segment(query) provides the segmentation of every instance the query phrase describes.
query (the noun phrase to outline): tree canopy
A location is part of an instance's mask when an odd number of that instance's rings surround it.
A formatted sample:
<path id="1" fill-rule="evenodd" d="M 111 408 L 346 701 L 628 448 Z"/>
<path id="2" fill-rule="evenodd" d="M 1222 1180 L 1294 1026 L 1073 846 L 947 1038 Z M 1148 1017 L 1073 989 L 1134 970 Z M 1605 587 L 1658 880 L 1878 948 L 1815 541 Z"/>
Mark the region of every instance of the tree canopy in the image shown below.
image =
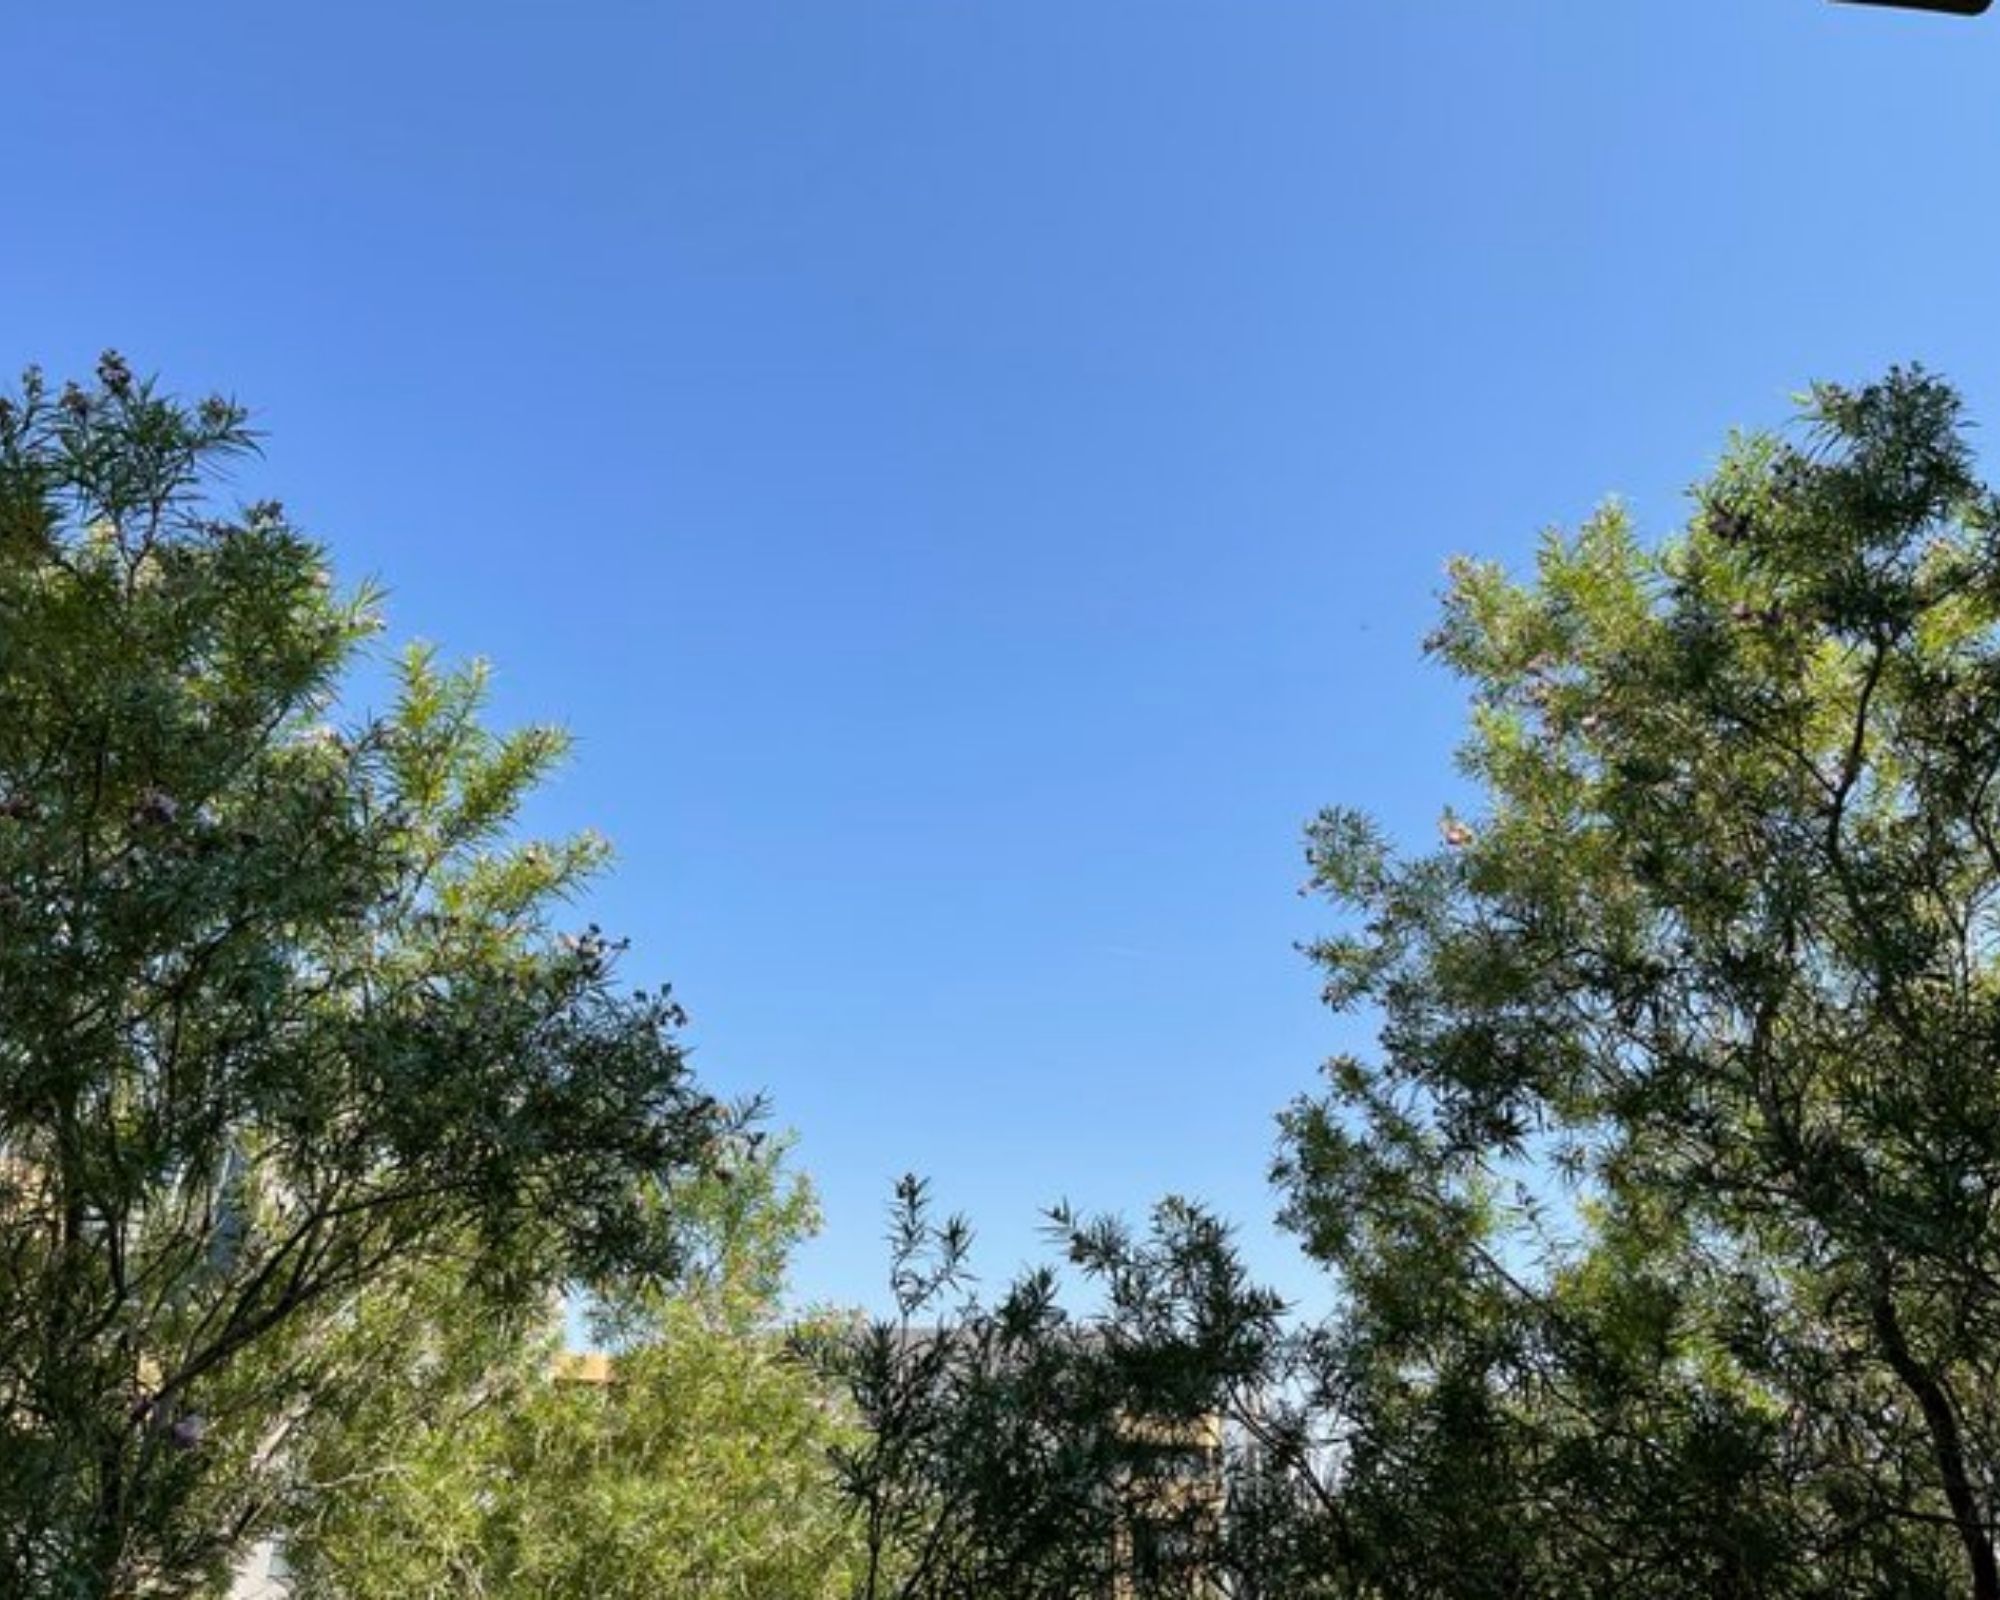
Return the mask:
<path id="1" fill-rule="evenodd" d="M 1480 1554 L 1428 1592 L 1996 1594 L 1993 1551 L 2000 1095 L 1994 910 L 2000 890 L 2000 516 L 1972 469 L 1956 394 L 1928 374 L 1902 370 L 1862 390 L 1817 387 L 1802 434 L 1736 440 L 1680 536 L 1648 549 L 1616 506 L 1544 546 L 1531 581 L 1460 562 L 1431 648 L 1474 689 L 1463 767 L 1483 792 L 1478 811 L 1446 819 L 1441 850 L 1400 858 L 1358 813 L 1329 811 L 1312 830 L 1314 878 L 1356 921 L 1317 947 L 1333 1004 L 1378 1008 L 1380 1058 L 1335 1064 L 1328 1094 L 1287 1118 L 1289 1216 L 1354 1297 L 1337 1348 L 1362 1417 L 1342 1442 L 1343 1516 L 1386 1547 Z"/>
<path id="2" fill-rule="evenodd" d="M 1034 1600 L 1113 1592 L 1304 1600 L 2000 1595 L 2000 499 L 1977 477 L 1958 395 L 1921 370 L 1813 390 L 1792 430 L 1734 438 L 1675 536 L 1648 544 L 1616 504 L 1543 543 L 1529 575 L 1455 561 L 1430 651 L 1469 686 L 1468 800 L 1414 851 L 1357 809 L 1327 810 L 1308 829 L 1311 879 L 1342 920 L 1310 948 L 1330 1003 L 1380 1031 L 1283 1113 L 1274 1175 L 1286 1223 L 1334 1281 L 1333 1312 L 1308 1322 L 1251 1279 L 1226 1227 L 1196 1204 L 1164 1201 L 1143 1230 L 1056 1211 L 1052 1231 L 1089 1297 L 1080 1307 L 1046 1268 L 983 1300 L 971 1288 L 968 1229 L 906 1181 L 894 1212 L 892 1316 L 784 1333 L 776 1286 L 809 1204 L 743 1124 L 689 1076 L 673 997 L 621 986 L 613 941 L 557 921 L 604 847 L 512 837 L 521 799 L 563 751 L 553 730 L 486 731 L 480 674 L 407 653 L 391 710 L 338 723 L 341 681 L 380 619 L 273 504 L 215 512 L 216 472 L 253 443 L 239 407 L 165 398 L 108 355 L 89 389 L 26 381 L 0 408 L 0 1590 L 29 1594 L 168 1596 L 204 1593 L 253 1534 L 288 1528 L 307 1595 L 753 1593 L 821 1600 Z M 582 1288 L 619 1357 L 609 1386 L 559 1382 L 553 1295 Z"/>
<path id="3" fill-rule="evenodd" d="M 735 1119 L 689 1075 L 672 996 L 622 988 L 604 936 L 557 926 L 563 904 L 606 859 L 595 837 L 520 843 L 510 833 L 522 798 L 564 753 L 555 729 L 492 733 L 481 724 L 482 669 L 446 670 L 424 649 L 403 656 L 391 709 L 338 722 L 343 678 L 381 624 L 376 593 L 339 589 L 323 554 L 274 503 L 217 505 L 221 474 L 255 445 L 243 408 L 221 397 L 183 404 L 106 355 L 91 384 L 53 391 L 33 370 L 0 406 L 0 1591 L 26 1595 L 173 1595 L 207 1591 L 276 1505 L 291 1434 L 306 1417 L 338 1410 L 358 1382 L 352 1335 L 441 1272 L 474 1282 L 496 1308 L 541 1305 L 558 1285 L 658 1276 L 676 1264 L 671 1195 L 704 1167 Z"/>

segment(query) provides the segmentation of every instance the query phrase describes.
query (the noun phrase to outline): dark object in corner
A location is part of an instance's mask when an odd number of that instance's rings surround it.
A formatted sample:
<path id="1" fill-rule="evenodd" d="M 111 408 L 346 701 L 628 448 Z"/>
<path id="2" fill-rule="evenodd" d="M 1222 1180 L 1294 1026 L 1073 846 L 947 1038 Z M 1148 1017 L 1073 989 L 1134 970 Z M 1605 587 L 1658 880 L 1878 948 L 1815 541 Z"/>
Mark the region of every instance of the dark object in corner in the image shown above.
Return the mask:
<path id="1" fill-rule="evenodd" d="M 1837 3 L 1875 5 L 1905 9 L 1938 12 L 1969 16 L 1982 14 L 1989 9 L 1993 0 L 1836 0 Z"/>

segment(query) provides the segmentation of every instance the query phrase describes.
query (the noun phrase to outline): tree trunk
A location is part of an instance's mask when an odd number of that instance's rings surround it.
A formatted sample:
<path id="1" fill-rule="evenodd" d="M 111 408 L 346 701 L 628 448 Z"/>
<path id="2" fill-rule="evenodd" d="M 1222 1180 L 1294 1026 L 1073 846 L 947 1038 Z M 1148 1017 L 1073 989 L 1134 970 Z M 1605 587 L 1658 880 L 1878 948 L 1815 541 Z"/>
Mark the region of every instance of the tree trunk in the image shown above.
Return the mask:
<path id="1" fill-rule="evenodd" d="M 1967 1556 L 1971 1572 L 1973 1600 L 2000 1600 L 2000 1569 L 1967 1465 L 1962 1435 L 1954 1406 L 1942 1382 L 1913 1355 L 1904 1334 L 1886 1272 L 1878 1282 L 1872 1305 L 1874 1326 L 1884 1354 L 1893 1371 L 1916 1400 L 1924 1416 L 1943 1492 Z"/>

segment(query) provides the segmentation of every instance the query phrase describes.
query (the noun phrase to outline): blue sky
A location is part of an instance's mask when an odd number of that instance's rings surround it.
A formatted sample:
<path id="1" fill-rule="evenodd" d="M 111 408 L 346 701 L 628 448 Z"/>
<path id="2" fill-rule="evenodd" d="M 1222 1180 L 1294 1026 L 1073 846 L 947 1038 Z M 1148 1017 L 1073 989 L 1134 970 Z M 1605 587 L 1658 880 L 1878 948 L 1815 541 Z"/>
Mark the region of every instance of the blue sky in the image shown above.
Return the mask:
<path id="1" fill-rule="evenodd" d="M 1260 1263 L 1295 1293 L 1316 1291 L 1267 1224 L 1271 1115 L 1354 1036 L 1317 1007 L 1314 975 L 1292 947 L 1326 919 L 1300 898 L 1299 824 L 1322 803 L 1361 803 L 1420 843 L 1453 790 L 1458 693 L 1418 656 L 1445 557 L 1461 549 L 1510 557 L 1614 491 L 1662 530 L 1732 424 L 1781 422 L 1802 384 L 1918 357 L 1956 377 L 1985 418 L 2000 400 L 1992 264 L 2000 238 L 2000 15 L 1979 23 L 1786 0 L 1433 0 L 825 0 L 543 4 L 133 5 L 23 7 L 6 29 L 12 157 L 0 252 L 0 364 L 77 372 L 107 343 L 183 388 L 227 387 L 256 406 L 271 443 L 244 489 L 279 493 L 352 575 L 387 581 L 395 633 L 494 659 L 500 718 L 567 722 L 579 752 L 535 822 L 607 831 L 621 862 L 587 912 L 633 938 L 633 978 L 676 983 L 713 1081 L 770 1091 L 822 1190 L 830 1225 L 799 1263 L 804 1296 L 879 1300 L 883 1203 L 895 1175 L 916 1168 L 979 1223 L 992 1276 L 1033 1248 L 1037 1209 L 1058 1198 L 1131 1211 L 1169 1189 L 1207 1197 L 1244 1222 Z"/>

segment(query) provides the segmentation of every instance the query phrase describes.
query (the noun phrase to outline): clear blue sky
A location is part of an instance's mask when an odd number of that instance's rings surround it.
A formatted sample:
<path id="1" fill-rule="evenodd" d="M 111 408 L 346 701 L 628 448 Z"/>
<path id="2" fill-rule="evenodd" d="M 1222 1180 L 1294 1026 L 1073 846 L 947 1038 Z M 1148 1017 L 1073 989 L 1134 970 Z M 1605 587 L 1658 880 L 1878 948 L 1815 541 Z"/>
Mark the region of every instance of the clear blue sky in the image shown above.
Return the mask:
<path id="1" fill-rule="evenodd" d="M 252 488 L 280 493 L 351 574 L 389 582 L 395 628 L 498 663 L 500 715 L 565 720 L 580 750 L 537 822 L 605 829 L 622 862 L 589 911 L 634 940 L 633 977 L 676 982 L 715 1082 L 770 1090 L 823 1191 L 830 1226 L 799 1267 L 805 1295 L 879 1299 L 881 1208 L 894 1175 L 918 1168 L 980 1223 L 995 1276 L 1032 1246 L 1037 1208 L 1059 1197 L 1130 1211 L 1166 1189 L 1205 1195 L 1242 1220 L 1280 1281 L 1309 1284 L 1265 1227 L 1272 1113 L 1345 1044 L 1294 944 L 1325 920 L 1297 896 L 1300 822 L 1329 801 L 1363 803 L 1421 842 L 1451 792 L 1457 691 L 1418 657 L 1444 558 L 1459 549 L 1510 556 L 1614 490 L 1663 529 L 1730 424 L 1780 421 L 1801 384 L 1916 356 L 1956 376 L 1988 419 L 2000 401 L 1994 263 L 2000 250 L 2000 14 L 1977 23 L 1782 0 L 1206 0 L 732 0 L 554 4 L 127 4 L 17 6 L 5 29 L 10 149 L 0 265 L 0 364 L 78 371 L 107 343 L 187 389 L 226 386 L 257 407 L 272 439 Z"/>

